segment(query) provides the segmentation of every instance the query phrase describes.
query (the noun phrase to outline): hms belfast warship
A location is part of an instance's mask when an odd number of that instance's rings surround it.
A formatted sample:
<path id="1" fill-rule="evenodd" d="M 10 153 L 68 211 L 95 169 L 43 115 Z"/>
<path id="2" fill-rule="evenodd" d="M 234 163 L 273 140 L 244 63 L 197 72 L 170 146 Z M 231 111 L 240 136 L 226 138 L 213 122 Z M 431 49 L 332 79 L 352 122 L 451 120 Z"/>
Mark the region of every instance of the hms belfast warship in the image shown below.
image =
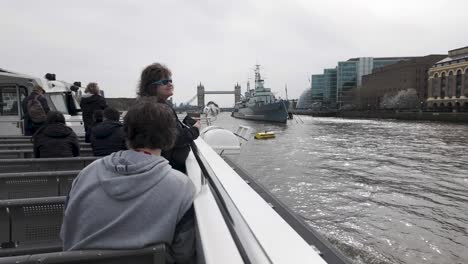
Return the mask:
<path id="1" fill-rule="evenodd" d="M 247 91 L 244 98 L 239 102 L 237 102 L 231 115 L 236 118 L 273 122 L 286 123 L 288 118 L 288 110 L 289 102 L 286 100 L 276 99 L 270 88 L 264 88 L 264 81 L 261 77 L 260 72 L 260 65 L 256 65 L 255 72 L 255 89 L 250 89 L 248 82 L 247 87 Z"/>

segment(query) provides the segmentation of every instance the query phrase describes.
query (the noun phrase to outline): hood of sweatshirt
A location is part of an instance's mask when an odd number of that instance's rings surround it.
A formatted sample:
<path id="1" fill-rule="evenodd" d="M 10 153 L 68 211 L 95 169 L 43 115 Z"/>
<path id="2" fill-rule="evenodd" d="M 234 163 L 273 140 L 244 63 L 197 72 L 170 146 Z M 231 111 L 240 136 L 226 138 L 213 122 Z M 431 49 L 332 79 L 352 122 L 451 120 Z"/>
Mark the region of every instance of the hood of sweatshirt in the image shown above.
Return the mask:
<path id="1" fill-rule="evenodd" d="M 60 138 L 64 138 L 70 135 L 73 131 L 71 128 L 59 123 L 57 124 L 51 124 L 46 126 L 43 131 L 44 134 L 49 137 Z"/>
<path id="2" fill-rule="evenodd" d="M 166 159 L 160 156 L 146 154 L 132 150 L 127 150 L 116 152 L 103 158 L 102 161 L 107 169 L 114 172 L 110 174 L 104 173 L 98 173 L 97 176 L 100 184 L 106 194 L 118 200 L 127 200 L 140 195 L 159 183 L 170 173 L 171 167 Z"/>
<path id="3" fill-rule="evenodd" d="M 95 137 L 101 139 L 109 137 L 113 132 L 115 129 L 119 129 L 123 126 L 122 125 L 120 122 L 116 121 L 103 121 L 92 128 L 92 132 Z"/>

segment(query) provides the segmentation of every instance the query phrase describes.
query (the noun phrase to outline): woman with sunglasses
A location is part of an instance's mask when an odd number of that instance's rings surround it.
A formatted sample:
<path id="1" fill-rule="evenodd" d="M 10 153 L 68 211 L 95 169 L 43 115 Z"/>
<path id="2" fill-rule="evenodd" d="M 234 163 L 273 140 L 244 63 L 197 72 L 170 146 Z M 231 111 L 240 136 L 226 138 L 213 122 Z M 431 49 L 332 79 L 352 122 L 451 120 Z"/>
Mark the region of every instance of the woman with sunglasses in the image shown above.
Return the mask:
<path id="1" fill-rule="evenodd" d="M 172 75 L 171 71 L 164 65 L 159 63 L 153 63 L 145 68 L 142 72 L 138 90 L 138 97 L 153 97 L 158 102 L 167 104 L 168 99 L 173 95 L 174 87 L 171 79 Z M 193 125 L 191 127 L 187 126 L 178 120 L 176 112 L 172 109 L 177 122 L 177 137 L 176 142 L 173 148 L 162 152 L 162 156 L 166 158 L 174 169 L 178 170 L 184 173 L 186 172 L 185 161 L 190 151 L 190 145 L 199 135 L 199 130 L 201 126 L 200 122 L 198 121 Z"/>

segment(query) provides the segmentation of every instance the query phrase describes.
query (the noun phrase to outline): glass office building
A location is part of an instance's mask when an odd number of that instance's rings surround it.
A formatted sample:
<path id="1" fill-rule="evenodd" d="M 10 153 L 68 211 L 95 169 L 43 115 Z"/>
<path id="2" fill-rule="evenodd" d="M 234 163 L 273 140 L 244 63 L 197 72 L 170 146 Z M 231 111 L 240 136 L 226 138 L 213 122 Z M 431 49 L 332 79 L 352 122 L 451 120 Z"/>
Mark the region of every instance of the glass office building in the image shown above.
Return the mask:
<path id="1" fill-rule="evenodd" d="M 324 99 L 325 87 L 325 78 L 324 74 L 314 74 L 313 76 L 312 74 L 311 88 L 311 92 L 312 104 L 318 103 L 322 104 Z"/>
<path id="2" fill-rule="evenodd" d="M 382 58 L 364 57 L 360 58 L 353 58 L 346 61 L 338 62 L 337 71 L 337 75 L 336 100 L 338 109 L 347 104 L 351 104 L 353 98 L 346 98 L 346 94 L 352 94 L 347 92 L 354 88 L 359 87 L 362 81 L 362 76 L 369 74 L 375 69 L 396 63 L 402 60 L 408 60 L 413 57 L 386 57 Z"/>
<path id="3" fill-rule="evenodd" d="M 324 103 L 329 106 L 333 108 L 335 108 L 336 104 L 337 92 L 336 90 L 337 86 L 337 71 L 336 67 L 331 69 L 325 69 L 323 74 L 325 79 L 324 81 L 325 83 Z"/>
<path id="4" fill-rule="evenodd" d="M 311 91 L 312 103 L 320 103 L 320 105 L 333 108 L 336 106 L 336 102 L 337 72 L 337 68 L 331 68 L 329 69 L 324 69 L 324 74 L 318 74 L 312 75 L 312 86 Z"/>
<path id="5" fill-rule="evenodd" d="M 358 66 L 358 61 L 354 59 L 342 62 L 338 62 L 337 73 L 337 104 L 338 109 L 343 106 L 345 100 L 347 102 L 351 100 L 343 98 L 343 93 L 357 87 Z"/>

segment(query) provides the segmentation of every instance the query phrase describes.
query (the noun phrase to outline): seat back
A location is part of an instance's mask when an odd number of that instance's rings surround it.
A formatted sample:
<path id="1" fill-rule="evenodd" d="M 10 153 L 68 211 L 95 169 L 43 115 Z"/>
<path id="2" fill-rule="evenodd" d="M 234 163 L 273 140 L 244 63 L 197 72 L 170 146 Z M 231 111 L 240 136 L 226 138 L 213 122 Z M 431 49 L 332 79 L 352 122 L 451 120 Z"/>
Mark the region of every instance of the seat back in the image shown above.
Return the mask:
<path id="1" fill-rule="evenodd" d="M 31 143 L 27 143 L 9 144 L 4 144 L 0 142 L 0 150 L 32 150 L 33 148 L 33 144 Z M 87 151 L 87 150 L 92 148 L 90 143 L 82 143 L 84 142 L 80 143 L 80 150 L 84 150 Z"/>
<path id="2" fill-rule="evenodd" d="M 0 159 L 10 159 L 29 158 L 34 158 L 33 150 L 31 149 L 26 150 L 24 149 L 10 149 L 6 150 L 0 150 Z"/>
<path id="3" fill-rule="evenodd" d="M 166 252 L 164 244 L 159 244 L 141 249 L 129 250 L 86 250 L 70 251 L 50 253 L 38 254 L 34 255 L 0 258 L 0 264 L 7 263 L 14 263 L 31 264 L 35 263 L 48 264 L 76 264 L 80 263 L 85 264 L 124 264 L 128 263 L 151 264 L 166 264 Z"/>
<path id="4" fill-rule="evenodd" d="M 7 209 L 8 208 L 3 207 L 5 208 L 0 208 L 0 241 L 1 247 L 2 247 L 11 241 L 10 238 L 9 215 Z"/>
<path id="5" fill-rule="evenodd" d="M 16 137 L 18 138 L 11 137 L 8 137 L 4 138 L 0 138 L 0 144 L 18 144 L 31 143 L 31 138 L 29 137 Z M 85 143 L 85 141 L 83 137 L 78 137 L 78 141 L 81 143 Z"/>
<path id="6" fill-rule="evenodd" d="M 79 172 L 79 170 L 72 171 L 59 171 L 37 172 L 9 173 L 0 173 L 0 199 L 4 200 L 9 199 L 18 199 L 44 197 L 61 196 L 66 196 L 71 188 L 72 182 Z"/>
<path id="7" fill-rule="evenodd" d="M 30 140 L 31 138 L 31 136 L 14 135 L 0 135 L 0 141 L 4 140 L 15 139 L 26 139 Z M 79 135 L 77 136 L 79 140 L 84 140 L 85 138 L 85 136 Z"/>
<path id="8" fill-rule="evenodd" d="M 31 255 L 21 255 L 23 256 L 5 257 L 0 257 L 0 264 L 13 264 L 11 263 L 20 264 L 24 264 L 31 263 L 27 261 L 30 259 Z"/>
<path id="9" fill-rule="evenodd" d="M 33 144 L 31 143 L 12 144 L 1 144 L 0 142 L 0 150 L 14 150 L 29 149 L 33 149 Z"/>
<path id="10" fill-rule="evenodd" d="M 34 158 L 34 154 L 33 149 L 9 149 L 5 150 L 0 150 L 0 159 L 9 159 L 28 158 Z M 84 149 L 80 149 L 80 156 L 85 157 L 89 156 L 93 156 L 93 153 L 91 148 L 88 148 Z"/>
<path id="11" fill-rule="evenodd" d="M 57 158 L 32 159 L 0 159 L 0 172 L 4 173 L 11 172 L 19 173 L 22 172 L 56 171 L 75 170 L 80 170 L 82 169 L 100 157 L 91 156 L 89 157 Z"/>
<path id="12" fill-rule="evenodd" d="M 164 243 L 142 249 L 130 250 L 89 250 L 71 251 L 56 253 L 51 253 L 34 255 L 29 259 L 39 263 L 43 264 L 52 263 L 57 263 L 70 264 L 74 263 L 93 264 L 125 264 L 130 263 L 153 264 L 161 264 L 165 263 L 166 255 Z"/>
<path id="13" fill-rule="evenodd" d="M 0 199 L 19 199 L 26 198 L 43 197 L 58 196 L 58 186 L 57 181 L 55 177 L 39 176 L 34 177 L 22 176 L 15 176 L 11 177 L 12 172 L 11 174 L 0 174 Z"/>
<path id="14" fill-rule="evenodd" d="M 0 200 L 0 229 L 7 230 L 8 237 L 1 236 L 4 247 L 0 251 L 0 257 L 13 256 L 50 252 L 57 252 L 62 250 L 62 243 L 59 236 L 63 215 L 65 201 L 66 197 L 49 197 L 45 198 L 18 199 L 12 200 Z M 8 220 L 2 221 L 3 216 L 1 212 L 5 211 L 8 213 Z"/>
<path id="15" fill-rule="evenodd" d="M 10 213 L 11 223 L 11 237 L 12 241 L 18 244 L 18 247 L 29 245 L 55 243 L 60 241 L 59 234 L 62 222 L 63 216 L 65 197 L 51 197 L 49 198 L 18 199 L 13 203 L 8 206 Z"/>

